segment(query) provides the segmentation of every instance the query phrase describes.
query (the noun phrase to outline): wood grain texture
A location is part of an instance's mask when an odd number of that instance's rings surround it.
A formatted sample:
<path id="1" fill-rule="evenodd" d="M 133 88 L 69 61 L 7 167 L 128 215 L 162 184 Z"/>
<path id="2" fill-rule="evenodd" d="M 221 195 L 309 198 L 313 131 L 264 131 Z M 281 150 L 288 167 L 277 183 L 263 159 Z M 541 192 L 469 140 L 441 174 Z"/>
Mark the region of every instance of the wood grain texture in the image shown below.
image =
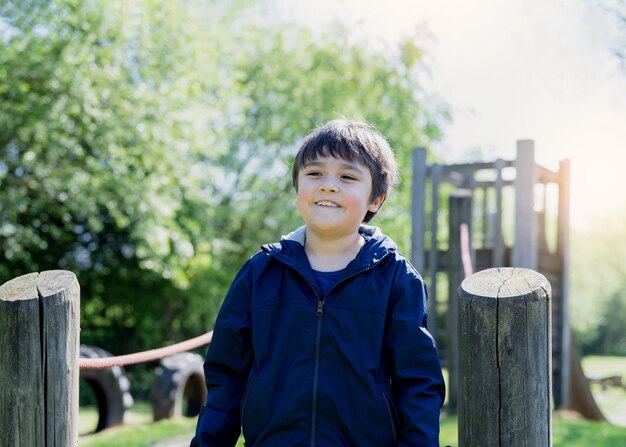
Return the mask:
<path id="1" fill-rule="evenodd" d="M 459 445 L 463 447 L 494 446 L 502 447 L 531 446 L 551 446 L 551 354 L 550 285 L 543 275 L 529 269 L 501 268 L 481 271 L 464 280 L 459 290 Z"/>
<path id="2" fill-rule="evenodd" d="M 459 325 L 458 302 L 458 295 L 456 291 L 464 279 L 464 272 L 462 260 L 460 240 L 460 227 L 463 222 L 469 226 L 471 235 L 473 195 L 471 190 L 458 189 L 449 196 L 449 237 L 448 260 L 448 271 L 449 303 L 447 315 L 447 338 L 446 349 L 449 378 L 448 385 L 448 410 L 452 413 L 456 414 L 458 410 L 458 376 L 459 370 L 458 365 L 459 351 L 457 334 Z"/>
<path id="3" fill-rule="evenodd" d="M 64 447 L 77 445 L 78 435 L 77 417 L 78 413 L 78 388 L 79 372 L 78 367 L 80 290 L 75 274 L 65 271 L 47 271 L 40 273 L 32 273 L 13 279 L 0 286 L 0 375 L 0 446 L 55 446 Z"/>
<path id="4" fill-rule="evenodd" d="M 517 156 L 515 162 L 516 173 L 515 182 L 515 243 L 513 253 L 512 266 L 537 269 L 537 220 L 534 208 L 534 188 L 538 178 L 537 166 L 534 160 L 534 142 L 530 140 L 518 140 L 517 145 Z"/>

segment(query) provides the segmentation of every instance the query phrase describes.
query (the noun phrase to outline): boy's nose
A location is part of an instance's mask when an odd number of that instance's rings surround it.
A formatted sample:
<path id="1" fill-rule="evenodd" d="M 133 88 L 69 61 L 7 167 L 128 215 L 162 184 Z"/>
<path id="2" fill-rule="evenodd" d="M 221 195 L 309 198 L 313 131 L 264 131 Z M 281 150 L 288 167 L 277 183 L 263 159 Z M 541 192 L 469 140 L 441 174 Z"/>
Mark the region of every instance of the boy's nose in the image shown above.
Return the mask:
<path id="1" fill-rule="evenodd" d="M 337 192 L 339 188 L 338 187 L 335 183 L 330 181 L 325 181 L 327 182 L 323 182 L 320 186 L 320 190 L 326 192 Z"/>

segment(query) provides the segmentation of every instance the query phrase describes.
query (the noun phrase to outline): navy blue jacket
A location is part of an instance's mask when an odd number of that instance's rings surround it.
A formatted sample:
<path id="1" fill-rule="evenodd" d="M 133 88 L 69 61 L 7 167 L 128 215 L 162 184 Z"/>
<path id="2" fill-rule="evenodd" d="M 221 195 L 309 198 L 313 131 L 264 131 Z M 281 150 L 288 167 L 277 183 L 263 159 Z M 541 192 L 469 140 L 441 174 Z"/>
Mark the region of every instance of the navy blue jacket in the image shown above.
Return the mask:
<path id="1" fill-rule="evenodd" d="M 242 427 L 247 447 L 392 447 L 438 447 L 440 409 L 444 398 L 444 384 L 434 340 L 427 330 L 426 292 L 423 280 L 412 266 L 398 251 L 394 242 L 372 227 L 363 226 L 360 231 L 366 241 L 356 258 L 348 265 L 342 278 L 325 296 L 321 294 L 304 250 L 302 228 L 277 243 L 265 246 L 245 264 L 233 282 L 219 313 L 204 367 L 208 396 L 206 405 L 202 408 L 192 446 L 234 447 Z"/>

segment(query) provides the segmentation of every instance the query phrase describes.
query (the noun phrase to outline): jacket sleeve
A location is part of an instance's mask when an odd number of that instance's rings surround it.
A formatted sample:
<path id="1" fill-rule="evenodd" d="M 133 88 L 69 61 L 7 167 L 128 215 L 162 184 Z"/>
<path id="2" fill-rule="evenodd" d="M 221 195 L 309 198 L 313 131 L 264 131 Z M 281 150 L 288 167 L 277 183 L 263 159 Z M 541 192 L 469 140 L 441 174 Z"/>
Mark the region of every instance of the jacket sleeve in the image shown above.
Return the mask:
<path id="1" fill-rule="evenodd" d="M 204 371 L 208 394 L 206 404 L 201 408 L 195 435 L 191 442 L 191 447 L 235 447 L 240 434 L 240 407 L 253 359 L 251 336 L 250 291 L 250 279 L 251 261 L 248 261 L 235 278 L 227 294 L 217 317 L 212 339 L 205 358 Z"/>
<path id="2" fill-rule="evenodd" d="M 438 354 L 434 340 L 427 328 L 427 295 L 424 282 L 407 262 L 407 268 L 396 282 L 397 286 L 390 303 L 385 341 L 386 359 L 391 378 L 391 387 L 398 414 L 400 425 L 398 440 L 398 447 L 439 447 L 439 423 L 440 409 L 443 404 L 445 393 L 445 387 Z"/>

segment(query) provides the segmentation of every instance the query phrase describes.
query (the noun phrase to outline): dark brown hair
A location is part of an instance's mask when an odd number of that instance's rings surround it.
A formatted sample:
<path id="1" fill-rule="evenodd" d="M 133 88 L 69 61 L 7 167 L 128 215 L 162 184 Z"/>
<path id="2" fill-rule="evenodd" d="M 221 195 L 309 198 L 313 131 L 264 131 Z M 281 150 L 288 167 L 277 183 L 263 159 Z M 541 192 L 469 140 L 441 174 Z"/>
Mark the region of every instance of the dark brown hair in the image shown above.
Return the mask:
<path id="1" fill-rule="evenodd" d="M 309 163 L 321 157 L 332 157 L 350 161 L 356 161 L 368 168 L 372 178 L 372 192 L 370 201 L 384 194 L 385 199 L 397 180 L 397 166 L 394 155 L 387 141 L 381 133 L 372 126 L 364 122 L 338 119 L 330 121 L 324 125 L 313 130 L 305 139 L 295 158 L 292 170 L 292 181 L 294 188 L 298 190 L 297 180 L 300 169 Z M 376 213 L 368 211 L 363 220 L 364 224 L 368 222 L 374 217 Z"/>

